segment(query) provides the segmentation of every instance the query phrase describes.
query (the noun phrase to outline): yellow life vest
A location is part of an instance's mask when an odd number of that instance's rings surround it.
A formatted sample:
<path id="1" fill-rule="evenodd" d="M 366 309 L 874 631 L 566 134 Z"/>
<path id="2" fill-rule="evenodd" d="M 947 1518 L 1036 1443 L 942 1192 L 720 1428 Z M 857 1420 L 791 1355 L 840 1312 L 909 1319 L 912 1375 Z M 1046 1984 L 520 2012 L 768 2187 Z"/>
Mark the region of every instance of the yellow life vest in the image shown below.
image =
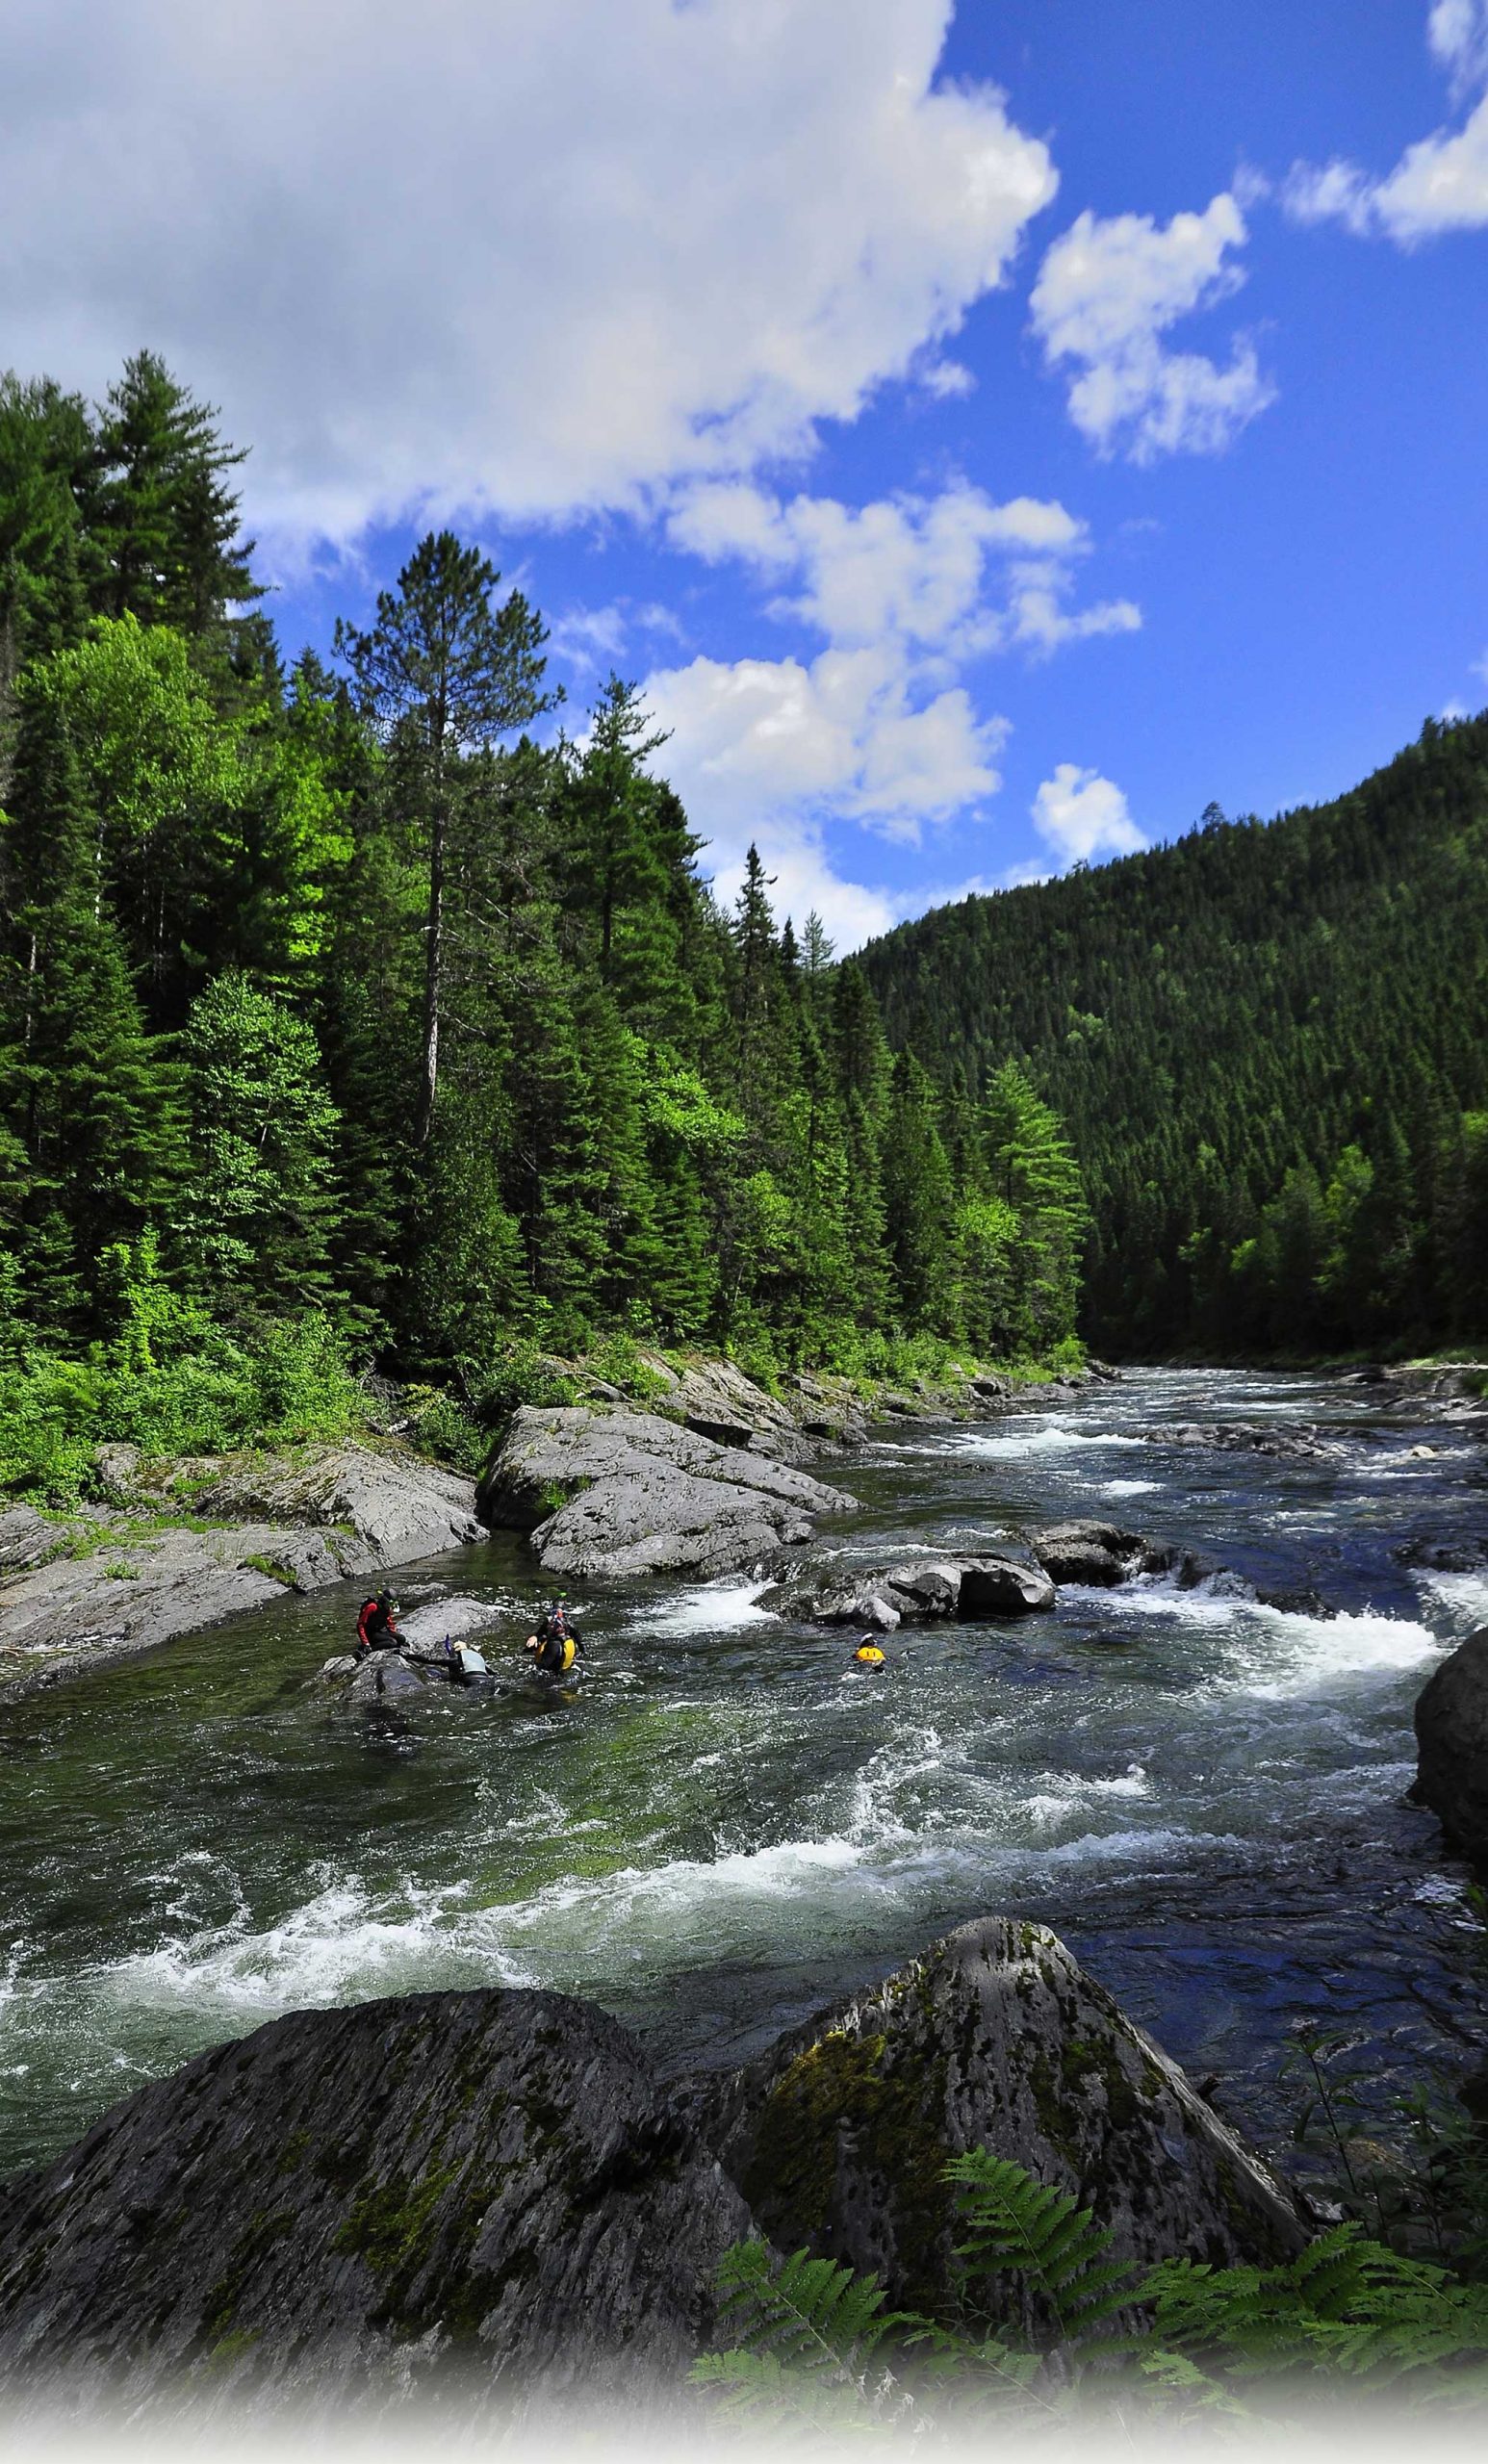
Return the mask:
<path id="1" fill-rule="evenodd" d="M 855 1654 L 855 1660 L 869 1665 L 877 1665 L 885 1663 L 885 1657 L 884 1651 L 875 1645 L 866 1644 L 859 1647 Z"/>
<path id="2" fill-rule="evenodd" d="M 567 1674 L 573 1666 L 576 1655 L 576 1645 L 573 1635 L 565 1633 L 562 1638 L 561 1649 L 560 1674 Z"/>

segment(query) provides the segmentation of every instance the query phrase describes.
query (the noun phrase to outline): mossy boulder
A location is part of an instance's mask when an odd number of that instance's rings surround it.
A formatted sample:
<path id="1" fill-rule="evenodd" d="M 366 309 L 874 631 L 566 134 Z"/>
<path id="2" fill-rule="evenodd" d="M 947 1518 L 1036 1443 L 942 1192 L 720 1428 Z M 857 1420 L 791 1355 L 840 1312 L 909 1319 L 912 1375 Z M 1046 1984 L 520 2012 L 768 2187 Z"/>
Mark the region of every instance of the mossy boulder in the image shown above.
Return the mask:
<path id="1" fill-rule="evenodd" d="M 959 1929 L 875 1987 L 824 2013 L 732 2076 L 694 2083 L 689 2105 L 770 2240 L 784 2250 L 803 2246 L 881 2275 L 892 2302 L 943 2313 L 955 2306 L 953 2199 L 942 2174 L 948 2159 L 982 2144 L 1071 2193 L 1114 2229 L 1116 2253 L 1143 2265 L 1175 2255 L 1212 2263 L 1272 2262 L 1299 2249 L 1307 2231 L 1291 2194 L 1197 2095 L 1183 2074 L 1044 1927 L 991 1917 Z"/>
<path id="2" fill-rule="evenodd" d="M 725 2247 L 751 2229 L 743 2200 L 651 2077 L 633 2040 L 600 2010 L 559 1994 L 493 1990 L 422 1995 L 285 2017 L 130 2097 L 50 2169 L 12 2188 L 0 2207 L 0 2397 L 9 2419 L 179 2401 L 232 2417 L 283 2404 L 370 2402 L 451 2386 L 467 2401 L 542 2392 L 640 2403 L 658 2376 L 675 2382 L 711 2328 L 714 2273 Z"/>

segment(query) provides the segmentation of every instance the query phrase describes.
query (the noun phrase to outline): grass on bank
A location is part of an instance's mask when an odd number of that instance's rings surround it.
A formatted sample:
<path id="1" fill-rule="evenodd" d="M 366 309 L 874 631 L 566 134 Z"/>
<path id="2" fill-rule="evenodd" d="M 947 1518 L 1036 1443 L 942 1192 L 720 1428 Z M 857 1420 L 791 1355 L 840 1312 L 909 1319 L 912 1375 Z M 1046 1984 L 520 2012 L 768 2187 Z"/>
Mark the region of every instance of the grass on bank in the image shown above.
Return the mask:
<path id="1" fill-rule="evenodd" d="M 488 1359 L 452 1364 L 446 1382 L 422 1381 L 396 1388 L 357 1369 L 342 1332 L 320 1313 L 231 1330 L 186 1304 L 151 1296 L 151 1307 L 127 1312 L 117 1335 L 73 1357 L 21 1339 L 0 1353 L 0 1493 L 74 1513 L 108 1493 L 96 1460 L 100 1449 L 120 1444 L 137 1448 L 146 1463 L 341 1442 L 358 1435 L 397 1435 L 422 1453 L 470 1473 L 479 1468 L 495 1433 L 520 1405 L 563 1405 L 579 1399 L 588 1378 L 599 1377 L 640 1404 L 654 1403 L 666 1385 L 654 1361 L 680 1369 L 704 1355 L 661 1352 L 621 1330 L 602 1337 L 579 1362 L 558 1361 L 530 1340 L 512 1340 Z M 782 1395 L 789 1370 L 802 1367 L 845 1380 L 867 1406 L 895 1387 L 950 1392 L 985 1367 L 949 1341 L 844 1328 L 834 1337 L 827 1359 L 789 1361 L 763 1335 L 739 1343 L 728 1355 L 767 1393 Z M 1015 1383 L 1080 1369 L 1084 1356 L 1079 1345 L 1065 1341 L 1044 1361 L 993 1365 Z M 190 1508 L 192 1485 L 190 1476 L 172 1484 L 170 1502 Z"/>

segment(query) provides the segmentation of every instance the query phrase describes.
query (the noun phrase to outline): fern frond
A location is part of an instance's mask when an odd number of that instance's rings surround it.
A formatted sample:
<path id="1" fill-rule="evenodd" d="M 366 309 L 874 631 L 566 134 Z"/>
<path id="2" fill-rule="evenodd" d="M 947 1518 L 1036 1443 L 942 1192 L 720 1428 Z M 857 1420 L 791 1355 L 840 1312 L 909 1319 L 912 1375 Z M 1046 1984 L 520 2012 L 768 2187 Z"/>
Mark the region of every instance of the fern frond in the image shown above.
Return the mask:
<path id="1" fill-rule="evenodd" d="M 1014 2272 L 1026 2278 L 1048 2305 L 1062 2342 L 1074 2348 L 1113 2323 L 1134 2300 L 1135 2271 L 1129 2264 L 1107 2258 L 1114 2235 L 1065 2192 L 1039 2183 L 1021 2167 L 979 2148 L 952 2161 L 945 2172 L 961 2192 L 960 2211 L 966 2237 L 955 2246 L 971 2273 Z"/>
<path id="2" fill-rule="evenodd" d="M 1356 2222 L 1333 2227 L 1284 2267 L 1263 2272 L 1250 2267 L 1218 2271 L 1181 2261 L 1164 2263 L 1139 2288 L 1139 2297 L 1153 2304 L 1153 2344 L 1179 2356 L 1201 2356 L 1209 2370 L 1238 2379 L 1323 2373 L 1382 2386 L 1434 2373 L 1431 2394 L 1453 2402 L 1488 2382 L 1488 2287 L 1460 2283 L 1440 2270 L 1364 2239 Z"/>

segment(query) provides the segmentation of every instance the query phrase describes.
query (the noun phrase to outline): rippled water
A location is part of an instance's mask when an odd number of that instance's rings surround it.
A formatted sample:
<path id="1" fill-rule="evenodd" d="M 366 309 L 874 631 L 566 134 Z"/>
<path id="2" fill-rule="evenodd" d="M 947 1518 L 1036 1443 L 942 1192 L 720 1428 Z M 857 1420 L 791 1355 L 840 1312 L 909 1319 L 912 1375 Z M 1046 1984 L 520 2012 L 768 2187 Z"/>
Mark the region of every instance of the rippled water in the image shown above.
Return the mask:
<path id="1" fill-rule="evenodd" d="M 760 1609 L 753 1582 L 598 1595 L 586 1605 L 591 1672 L 568 1700 L 524 1684 L 514 1656 L 541 1589 L 506 1542 L 410 1570 L 404 1599 L 440 1585 L 500 1601 L 509 1617 L 490 1658 L 511 1681 L 496 1699 L 441 1694 L 399 1719 L 350 1714 L 306 1682 L 355 1616 L 354 1588 L 280 1604 L 51 1698 L 0 1710 L 0 1850 L 6 1877 L 0 1967 L 0 2171 L 56 2150 L 129 2086 L 286 2009 L 437 1985 L 536 1982 L 592 1995 L 643 2032 L 669 2065 L 727 2061 L 965 1916 L 1000 1909 L 1046 1919 L 1183 2062 L 1220 2077 L 1224 2110 L 1264 2139 L 1280 2129 L 1275 2072 L 1290 2024 L 1305 2016 L 1356 2026 L 1381 2100 L 1424 2055 L 1460 2062 L 1483 2016 L 1482 1944 L 1432 1817 L 1407 1808 L 1413 1696 L 1447 1646 L 1488 1618 L 1488 1578 L 1412 1577 L 1390 1553 L 1401 1538 L 1488 1531 L 1482 1451 L 1461 1430 L 1387 1419 L 1370 1391 L 1330 1379 L 1159 1372 L 978 1428 L 894 1431 L 843 1473 L 864 1511 L 830 1531 L 829 1553 L 867 1563 L 924 1545 L 969 1549 L 1062 1516 L 1097 1514 L 1202 1551 L 1260 1588 L 1316 1586 L 1342 1613 L 1328 1620 L 1264 1607 L 1225 1576 L 1186 1594 L 1160 1580 L 1112 1593 L 1065 1590 L 1056 1619 L 910 1632 L 878 1677 L 852 1669 L 844 1637 L 788 1628 Z M 1228 1419 L 1325 1424 L 1347 1443 L 1342 1462 L 1284 1459 L 1154 1441 L 1165 1424 Z"/>

